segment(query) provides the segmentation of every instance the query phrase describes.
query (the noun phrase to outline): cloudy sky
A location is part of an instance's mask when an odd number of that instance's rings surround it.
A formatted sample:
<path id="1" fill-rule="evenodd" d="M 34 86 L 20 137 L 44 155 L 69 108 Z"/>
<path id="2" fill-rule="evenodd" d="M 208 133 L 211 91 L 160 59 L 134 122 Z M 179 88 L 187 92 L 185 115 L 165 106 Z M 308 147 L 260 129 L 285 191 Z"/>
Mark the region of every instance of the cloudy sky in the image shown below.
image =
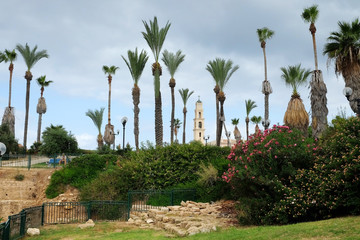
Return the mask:
<path id="1" fill-rule="evenodd" d="M 33 78 L 31 85 L 28 143 L 28 148 L 36 140 L 37 122 L 36 104 L 41 91 L 35 80 L 42 75 L 54 81 L 44 92 L 48 107 L 47 113 L 43 115 L 43 129 L 51 124 L 62 125 L 76 137 L 82 149 L 96 149 L 97 130 L 92 121 L 84 113 L 89 109 L 93 110 L 105 107 L 103 130 L 107 120 L 107 107 L 108 85 L 107 78 L 102 71 L 102 65 L 116 65 L 120 68 L 113 77 L 111 107 L 112 124 L 121 132 L 115 141 L 122 144 L 122 131 L 121 118 L 127 116 L 129 121 L 126 127 L 126 141 L 134 147 L 133 124 L 133 108 L 131 92 L 133 84 L 129 71 L 121 56 L 126 55 L 128 50 L 145 49 L 150 56 L 139 83 L 141 91 L 140 114 L 140 142 L 155 142 L 154 125 L 154 94 L 151 68 L 154 58 L 141 33 L 145 29 L 142 20 L 148 21 L 157 15 L 160 26 L 164 26 L 168 20 L 172 24 L 162 48 L 174 52 L 180 49 L 186 56 L 175 76 L 176 82 L 176 110 L 175 117 L 182 120 L 182 102 L 177 89 L 188 88 L 194 92 L 188 103 L 187 128 L 187 142 L 193 139 L 193 123 L 195 103 L 199 95 L 204 107 L 206 135 L 210 135 L 210 141 L 215 139 L 215 97 L 213 92 L 214 82 L 209 73 L 205 69 L 208 62 L 218 57 L 231 60 L 241 68 L 233 75 L 225 89 L 226 99 L 224 107 L 227 127 L 232 129 L 231 118 L 240 118 L 239 126 L 242 136 L 245 136 L 245 100 L 250 99 L 255 100 L 258 106 L 250 115 L 264 115 L 264 96 L 261 92 L 261 84 L 264 79 L 263 55 L 255 29 L 267 27 L 275 31 L 274 37 L 267 42 L 268 79 L 272 84 L 273 92 L 270 96 L 270 120 L 272 124 L 283 123 L 283 118 L 292 90 L 286 87 L 281 77 L 280 68 L 300 63 L 307 68 L 314 69 L 313 49 L 309 25 L 302 20 L 300 16 L 304 7 L 308 7 L 315 3 L 319 5 L 320 14 L 316 24 L 317 30 L 316 34 L 318 49 L 319 67 L 323 72 L 328 91 L 329 120 L 333 118 L 342 108 L 346 110 L 347 115 L 353 115 L 342 92 L 344 85 L 343 77 L 335 75 L 333 64 L 327 65 L 327 58 L 321 54 L 330 32 L 338 30 L 337 21 L 352 21 L 359 16 L 360 4 L 359 0 L 290 0 L 256 0 L 248 1 L 226 0 L 185 0 L 179 1 L 159 0 L 155 1 L 141 0 L 113 0 L 97 1 L 93 0 L 31 1 L 14 0 L 0 2 L 0 51 L 15 48 L 16 44 L 29 44 L 31 48 L 38 44 L 38 49 L 46 49 L 51 57 L 39 61 L 32 70 Z M 16 113 L 16 138 L 23 144 L 26 82 L 24 78 L 26 67 L 20 54 L 14 64 L 12 103 Z M 169 81 L 170 77 L 164 67 L 161 83 L 163 107 L 164 141 L 170 142 L 170 115 L 171 109 Z M 8 64 L 0 63 L 0 108 L 1 118 L 8 101 L 9 72 Z M 306 108 L 310 112 L 309 90 L 306 85 L 299 89 Z M 254 125 L 250 124 L 250 132 L 253 132 Z M 182 128 L 178 136 L 181 140 Z"/>

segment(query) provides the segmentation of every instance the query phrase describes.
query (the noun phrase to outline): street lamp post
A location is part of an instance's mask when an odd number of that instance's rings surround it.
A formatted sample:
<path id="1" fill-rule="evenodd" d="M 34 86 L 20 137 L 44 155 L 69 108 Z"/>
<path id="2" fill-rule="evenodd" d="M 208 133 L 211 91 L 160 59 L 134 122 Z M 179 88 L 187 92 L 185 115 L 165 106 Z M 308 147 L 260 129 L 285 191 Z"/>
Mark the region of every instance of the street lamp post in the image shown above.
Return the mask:
<path id="1" fill-rule="evenodd" d="M 209 140 L 210 136 L 208 135 L 206 136 L 204 136 L 203 139 L 205 140 L 206 144 L 207 147 L 207 141 Z"/>
<path id="2" fill-rule="evenodd" d="M 123 117 L 121 121 L 123 126 L 123 149 L 125 149 L 125 126 L 128 120 L 127 117 Z"/>
<path id="3" fill-rule="evenodd" d="M 350 100 L 350 96 L 352 95 L 353 91 L 350 87 L 345 87 L 343 91 L 343 93 L 346 97 L 349 102 L 352 101 L 357 101 L 357 116 L 360 117 L 360 98 L 354 99 L 355 100 Z"/>

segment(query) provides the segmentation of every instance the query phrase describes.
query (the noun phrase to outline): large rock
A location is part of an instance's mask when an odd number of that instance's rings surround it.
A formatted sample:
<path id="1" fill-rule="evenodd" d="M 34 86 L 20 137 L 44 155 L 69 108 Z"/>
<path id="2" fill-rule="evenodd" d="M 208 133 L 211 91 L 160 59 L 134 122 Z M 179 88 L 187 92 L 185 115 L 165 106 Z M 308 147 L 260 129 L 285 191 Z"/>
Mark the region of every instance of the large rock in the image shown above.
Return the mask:
<path id="1" fill-rule="evenodd" d="M 86 223 L 82 224 L 79 224 L 78 226 L 80 229 L 91 228 L 95 226 L 95 222 L 94 224 L 93 220 L 89 219 Z"/>
<path id="2" fill-rule="evenodd" d="M 40 230 L 37 228 L 28 228 L 27 231 L 27 235 L 31 236 L 35 236 L 40 235 Z"/>

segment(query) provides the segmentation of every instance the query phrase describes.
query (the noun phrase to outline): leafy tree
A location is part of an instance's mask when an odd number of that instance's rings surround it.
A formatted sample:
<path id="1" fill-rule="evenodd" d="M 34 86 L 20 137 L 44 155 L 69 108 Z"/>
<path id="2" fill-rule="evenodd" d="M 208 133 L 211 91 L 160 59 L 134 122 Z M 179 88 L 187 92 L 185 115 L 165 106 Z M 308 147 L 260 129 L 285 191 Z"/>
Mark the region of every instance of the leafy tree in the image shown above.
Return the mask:
<path id="1" fill-rule="evenodd" d="M 17 56 L 15 49 L 11 51 L 6 49 L 5 49 L 4 53 L 0 53 L 0 62 L 4 61 L 5 63 L 10 62 L 9 69 L 10 73 L 9 86 L 9 96 L 8 107 L 5 108 L 5 110 L 2 121 L 2 124 L 8 124 L 11 132 L 14 136 L 15 134 L 15 119 L 14 110 L 12 106 L 11 108 L 11 101 L 12 77 L 14 66 L 12 62 L 16 60 Z"/>
<path id="2" fill-rule="evenodd" d="M 170 142 L 173 143 L 173 139 L 174 131 L 176 130 L 174 126 L 175 105 L 175 98 L 174 89 L 176 85 L 176 82 L 174 78 L 175 73 L 177 70 L 180 64 L 184 61 L 185 56 L 179 49 L 175 54 L 167 51 L 166 49 L 163 53 L 163 57 L 162 59 L 165 65 L 166 65 L 171 77 L 169 82 L 169 86 L 171 89 L 171 101 L 172 105 L 171 118 L 171 134 L 170 132 L 171 137 Z"/>
<path id="3" fill-rule="evenodd" d="M 308 77 L 311 73 L 310 70 L 305 69 L 301 68 L 301 64 L 297 64 L 299 65 L 289 66 L 286 68 L 282 67 L 281 69 L 282 73 L 281 77 L 285 82 L 285 84 L 292 87 L 293 91 L 289 104 L 284 117 L 284 124 L 292 128 L 296 128 L 306 134 L 309 123 L 309 118 L 301 99 L 298 93 L 297 88 L 301 85 L 306 83 Z"/>
<path id="4" fill-rule="evenodd" d="M 184 106 L 183 109 L 183 139 L 182 143 L 185 144 L 186 140 L 186 116 L 187 110 L 186 106 L 187 102 L 190 97 L 194 92 L 194 91 L 189 92 L 189 89 L 187 88 L 185 89 L 179 89 L 179 92 L 183 101 Z"/>
<path id="5" fill-rule="evenodd" d="M 76 153 L 78 150 L 78 144 L 76 139 L 73 135 L 68 133 L 62 125 L 57 125 L 55 126 L 51 124 L 50 127 L 48 127 L 44 130 L 42 134 L 43 144 L 40 148 L 40 153 L 43 154 L 50 156 L 54 154 L 69 153 Z"/>
<path id="6" fill-rule="evenodd" d="M 178 142 L 177 137 L 178 130 L 180 127 L 182 123 L 181 123 L 180 119 L 175 118 L 174 121 L 174 133 L 176 138 L 175 142 L 176 140 L 176 144 Z"/>
<path id="7" fill-rule="evenodd" d="M 312 121 L 312 132 L 314 137 L 319 137 L 322 132 L 326 129 L 327 125 L 327 117 L 328 113 L 327 102 L 327 96 L 326 98 L 327 89 L 326 85 L 323 80 L 322 71 L 318 70 L 317 49 L 316 45 L 315 36 L 316 30 L 315 23 L 318 17 L 319 12 L 317 4 L 312 6 L 304 9 L 301 16 L 305 22 L 310 23 L 309 31 L 311 32 L 313 42 L 313 46 L 315 63 L 315 69 L 312 73 L 312 80 L 310 81 L 311 93 L 310 97 L 311 101 Z"/>
<path id="8" fill-rule="evenodd" d="M 160 65 L 159 60 L 160 53 L 168 31 L 171 25 L 168 21 L 165 27 L 159 29 L 158 22 L 156 16 L 152 22 L 151 19 L 149 24 L 143 20 L 143 22 L 146 32 L 142 32 L 144 38 L 148 44 L 153 53 L 155 61 L 152 66 L 152 73 L 154 77 L 155 102 L 155 138 L 157 146 L 162 146 L 163 142 L 163 131 L 162 110 L 162 106 L 160 86 L 160 77 L 162 74 L 162 70 Z"/>
<path id="9" fill-rule="evenodd" d="M 219 88 L 219 92 L 217 95 L 218 100 L 220 104 L 220 110 L 217 135 L 216 142 L 217 146 L 220 146 L 220 143 L 222 132 L 224 113 L 223 105 L 226 98 L 225 96 L 224 89 L 227 83 L 234 72 L 239 69 L 238 65 L 233 66 L 233 62 L 230 60 L 228 60 L 217 58 L 215 60 L 211 61 L 209 61 L 207 66 L 206 69 L 212 76 L 216 83 L 218 84 Z"/>
<path id="10" fill-rule="evenodd" d="M 360 98 L 360 30 L 360 24 L 359 19 L 356 19 L 350 23 L 344 22 L 338 22 L 339 28 L 340 28 L 338 32 L 332 32 L 328 38 L 328 42 L 324 48 L 323 54 L 327 55 L 329 60 L 333 60 L 335 63 L 335 73 L 343 76 L 345 82 L 345 86 L 351 88 L 353 92 L 349 99 L 350 106 L 355 113 L 357 113 L 357 103 L 356 99 Z"/>
<path id="11" fill-rule="evenodd" d="M 134 133 L 136 150 L 138 151 L 139 149 L 139 116 L 140 108 L 139 110 L 140 96 L 140 89 L 138 85 L 139 80 L 142 74 L 144 68 L 149 57 L 148 56 L 146 51 L 142 50 L 139 56 L 138 54 L 137 47 L 134 52 L 133 52 L 129 50 L 128 53 L 128 60 L 126 59 L 122 56 L 123 59 L 127 65 L 131 74 L 134 84 L 132 91 L 133 102 L 134 106 Z"/>
<path id="12" fill-rule="evenodd" d="M 275 32 L 265 27 L 261 29 L 257 29 L 258 38 L 260 43 L 261 43 L 261 48 L 263 49 L 264 61 L 264 67 L 265 79 L 262 84 L 262 92 L 265 96 L 265 113 L 264 120 L 267 121 L 269 116 L 269 96 L 272 92 L 272 89 L 270 83 L 267 78 L 267 64 L 266 53 L 265 49 L 267 40 L 272 38 Z M 267 127 L 265 124 L 265 129 L 267 129 Z"/>
<path id="13" fill-rule="evenodd" d="M 103 146 L 103 137 L 101 133 L 101 127 L 103 119 L 103 113 L 105 109 L 106 108 L 100 108 L 100 110 L 94 110 L 96 111 L 89 110 L 84 114 L 89 117 L 93 122 L 97 128 L 98 130 L 97 142 L 98 144 L 98 150 L 100 150 Z"/>
<path id="14" fill-rule="evenodd" d="M 7 149 L 8 150 L 5 152 L 9 153 L 10 152 L 15 153 L 19 151 L 18 141 L 16 140 L 14 136 L 10 130 L 8 125 L 7 124 L 3 124 L 1 125 L 0 126 L 0 142 L 4 143 Z"/>
<path id="15" fill-rule="evenodd" d="M 37 45 L 32 49 L 31 50 L 27 43 L 26 42 L 26 45 L 24 46 L 20 44 L 16 44 L 16 49 L 19 51 L 23 58 L 27 67 L 27 70 L 25 74 L 25 78 L 27 82 L 26 89 L 26 104 L 25 121 L 23 146 L 26 151 L 27 148 L 27 136 L 28 124 L 29 110 L 30 88 L 30 84 L 33 76 L 31 72 L 32 67 L 37 63 L 40 59 L 49 57 L 46 50 L 37 51 Z"/>
<path id="16" fill-rule="evenodd" d="M 114 127 L 111 123 L 111 119 L 110 115 L 111 109 L 111 89 L 112 75 L 114 75 L 119 67 L 113 66 L 107 67 L 109 66 L 104 65 L 102 68 L 103 72 L 108 75 L 109 92 L 108 99 L 108 123 L 105 128 L 104 139 L 105 142 L 109 145 L 114 143 L 115 138 L 114 131 Z"/>
<path id="17" fill-rule="evenodd" d="M 249 117 L 250 113 L 253 109 L 257 107 L 256 103 L 250 99 L 249 100 L 245 100 L 246 110 L 246 120 L 245 118 L 246 125 L 246 129 L 247 139 L 248 141 L 249 131 L 249 120 L 250 122 Z"/>
<path id="18" fill-rule="evenodd" d="M 46 81 L 46 75 L 43 76 L 39 77 L 37 80 L 38 85 L 41 86 L 41 96 L 38 101 L 37 109 L 37 113 L 39 114 L 38 124 L 37 141 L 38 142 L 40 142 L 41 127 L 42 121 L 42 114 L 46 113 L 47 109 L 45 99 L 43 96 L 44 88 L 48 86 L 50 86 L 48 85 L 54 81 L 48 80 L 50 81 Z"/>

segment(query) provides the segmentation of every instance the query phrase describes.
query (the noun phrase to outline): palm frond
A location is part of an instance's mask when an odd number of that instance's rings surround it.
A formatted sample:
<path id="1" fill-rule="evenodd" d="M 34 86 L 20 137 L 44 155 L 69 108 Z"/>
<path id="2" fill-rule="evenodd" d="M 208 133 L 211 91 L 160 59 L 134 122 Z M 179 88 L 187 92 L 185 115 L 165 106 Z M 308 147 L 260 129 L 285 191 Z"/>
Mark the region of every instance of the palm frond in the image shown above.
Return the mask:
<path id="1" fill-rule="evenodd" d="M 187 88 L 185 89 L 179 89 L 179 92 L 181 96 L 182 100 L 184 104 L 184 107 L 186 107 L 187 102 L 190 97 L 194 92 L 194 91 L 189 92 L 189 89 Z"/>
<path id="2" fill-rule="evenodd" d="M 37 51 L 37 45 L 31 50 L 27 42 L 25 46 L 18 44 L 17 43 L 16 48 L 20 53 L 23 57 L 26 65 L 28 69 L 26 70 L 28 71 L 32 70 L 31 69 L 40 59 L 49 57 L 46 50 Z"/>
<path id="3" fill-rule="evenodd" d="M 252 110 L 257 107 L 256 103 L 250 99 L 249 100 L 245 100 L 246 109 L 246 113 L 247 117 L 248 117 L 251 111 Z"/>
<path id="4" fill-rule="evenodd" d="M 111 75 L 115 75 L 116 71 L 120 68 L 113 65 L 109 67 L 109 66 L 104 65 L 102 68 L 103 72 L 106 74 Z"/>
<path id="5" fill-rule="evenodd" d="M 3 54 L 3 60 L 5 63 L 9 62 L 11 63 L 16 60 L 17 56 L 17 54 L 14 48 L 12 51 L 5 49 L 4 53 Z M 1 56 L 0 58 L 0 63 L 1 61 Z"/>
<path id="6" fill-rule="evenodd" d="M 260 43 L 265 42 L 269 39 L 271 39 L 275 33 L 274 31 L 269 29 L 270 28 L 265 27 L 264 28 L 258 29 L 257 28 L 257 32 L 258 38 Z"/>
<path id="7" fill-rule="evenodd" d="M 166 50 L 164 50 L 162 60 L 167 67 L 168 70 L 170 74 L 171 78 L 174 78 L 174 75 L 178 68 L 180 64 L 184 61 L 185 56 L 186 55 L 182 54 L 181 50 L 178 50 L 175 54 Z"/>
<path id="8" fill-rule="evenodd" d="M 319 12 L 318 7 L 318 5 L 311 5 L 313 6 L 304 9 L 302 14 L 301 15 L 302 18 L 305 22 L 312 23 L 314 24 L 316 21 L 318 17 Z"/>
<path id="9" fill-rule="evenodd" d="M 259 124 L 261 122 L 262 118 L 261 116 L 252 116 L 254 117 L 250 117 L 252 118 L 250 119 L 252 123 L 257 124 Z"/>
<path id="10" fill-rule="evenodd" d="M 297 90 L 299 86 L 305 84 L 307 81 L 307 79 L 311 73 L 310 69 L 301 68 L 301 64 L 300 64 L 292 66 L 288 66 L 287 68 L 283 67 L 280 68 L 282 72 L 281 78 L 285 81 L 285 84 L 292 87 L 294 95 L 295 94 L 297 94 Z"/>
<path id="11" fill-rule="evenodd" d="M 101 133 L 101 127 L 103 119 L 103 115 L 105 108 L 100 108 L 100 110 L 97 110 L 93 111 L 89 109 L 85 114 L 86 114 L 86 116 L 90 117 L 90 118 L 93 122 L 97 128 L 100 135 Z"/>
<path id="12" fill-rule="evenodd" d="M 209 61 L 207 66 L 206 69 L 212 76 L 216 84 L 220 87 L 220 91 L 224 91 L 223 90 L 233 73 L 239 69 L 238 65 L 233 66 L 233 62 L 231 60 L 227 60 L 219 58 L 214 59 L 216 60 L 210 61 Z"/>
<path id="13" fill-rule="evenodd" d="M 128 50 L 128 59 L 126 59 L 123 55 L 122 57 L 128 67 L 135 85 L 138 85 L 138 82 L 142 74 L 144 68 L 149 57 L 148 56 L 146 51 L 144 50 L 141 51 L 140 55 L 138 55 L 138 52 L 137 47 L 133 53 L 131 50 Z"/>
<path id="14" fill-rule="evenodd" d="M 50 86 L 48 85 L 54 81 L 49 80 L 47 82 L 46 80 L 46 75 L 43 75 L 36 79 L 39 86 L 44 87 Z"/>
<path id="15" fill-rule="evenodd" d="M 239 118 L 233 118 L 235 119 L 231 119 L 231 121 L 234 126 L 238 125 L 239 121 Z"/>

